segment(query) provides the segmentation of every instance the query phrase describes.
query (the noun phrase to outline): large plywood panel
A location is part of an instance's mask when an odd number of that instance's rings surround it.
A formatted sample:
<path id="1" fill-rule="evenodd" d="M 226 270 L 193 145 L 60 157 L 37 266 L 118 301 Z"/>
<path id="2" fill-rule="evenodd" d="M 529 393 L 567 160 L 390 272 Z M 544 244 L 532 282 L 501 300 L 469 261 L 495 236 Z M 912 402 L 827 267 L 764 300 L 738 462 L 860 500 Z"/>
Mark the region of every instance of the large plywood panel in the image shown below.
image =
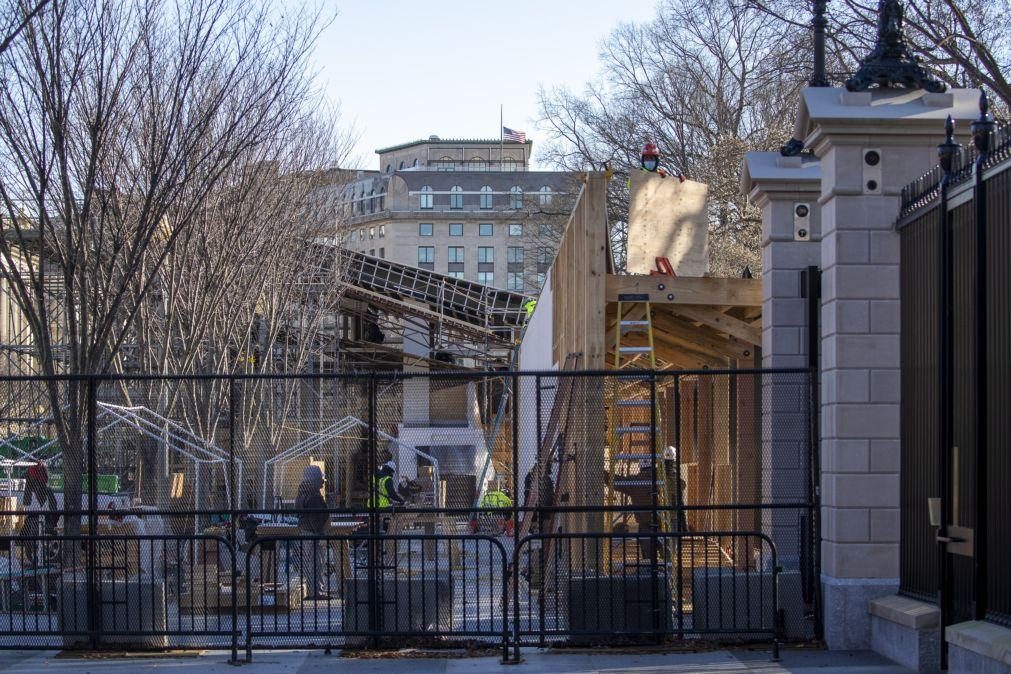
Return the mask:
<path id="1" fill-rule="evenodd" d="M 663 178 L 656 174 L 635 171 L 631 175 L 631 191 L 629 209 L 627 257 L 627 269 L 630 274 L 646 274 L 655 267 L 655 257 L 666 256 L 679 276 L 700 277 L 708 271 L 708 220 L 706 206 L 708 187 L 704 184 L 689 180 L 681 181 L 675 177 Z"/>

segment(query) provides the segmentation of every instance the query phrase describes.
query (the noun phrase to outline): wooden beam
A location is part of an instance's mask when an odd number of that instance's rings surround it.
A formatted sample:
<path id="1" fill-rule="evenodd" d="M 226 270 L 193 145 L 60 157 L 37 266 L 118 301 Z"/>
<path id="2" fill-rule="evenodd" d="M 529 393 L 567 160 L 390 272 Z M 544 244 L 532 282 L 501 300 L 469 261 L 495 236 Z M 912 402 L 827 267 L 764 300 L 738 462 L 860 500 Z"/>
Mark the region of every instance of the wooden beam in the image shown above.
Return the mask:
<path id="1" fill-rule="evenodd" d="M 719 311 L 712 307 L 685 305 L 675 305 L 671 308 L 675 314 L 702 324 L 730 335 L 741 341 L 757 346 L 761 346 L 761 329 L 753 326 L 746 322 Z"/>
<path id="2" fill-rule="evenodd" d="M 653 318 L 654 334 L 665 333 L 672 338 L 694 345 L 697 349 L 732 359 L 745 359 L 753 356 L 754 346 L 728 339 L 712 333 L 708 328 L 695 327 L 674 316 L 658 307 Z"/>
<path id="3" fill-rule="evenodd" d="M 694 362 L 689 366 L 693 369 L 703 367 L 718 368 L 728 368 L 728 359 L 721 355 L 704 349 L 688 340 L 680 339 L 654 329 L 654 346 L 659 356 L 660 348 L 669 353 L 678 353 L 691 358 Z M 629 335 L 622 345 L 631 346 L 648 346 L 648 340 L 645 334 Z"/>
<path id="4" fill-rule="evenodd" d="M 651 302 L 661 304 L 716 305 L 749 306 L 761 307 L 762 302 L 762 290 L 761 279 L 716 278 L 704 277 L 700 278 L 639 275 L 608 275 L 606 281 L 606 302 L 618 301 L 618 294 L 647 294 Z"/>

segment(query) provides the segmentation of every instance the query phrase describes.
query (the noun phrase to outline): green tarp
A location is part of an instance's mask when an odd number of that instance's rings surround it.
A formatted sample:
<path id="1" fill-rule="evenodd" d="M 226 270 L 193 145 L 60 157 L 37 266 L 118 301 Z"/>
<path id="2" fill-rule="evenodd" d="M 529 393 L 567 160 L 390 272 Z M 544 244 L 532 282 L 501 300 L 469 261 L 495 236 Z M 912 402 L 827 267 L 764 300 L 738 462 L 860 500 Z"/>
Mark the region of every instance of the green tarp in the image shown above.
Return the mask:
<path id="1" fill-rule="evenodd" d="M 99 474 L 97 477 L 97 483 L 98 493 L 105 494 L 118 494 L 120 491 L 120 479 L 118 475 L 106 474 Z M 64 487 L 64 478 L 62 474 L 54 474 L 49 477 L 49 487 L 54 491 L 63 491 Z M 88 483 L 87 476 L 82 476 L 82 492 L 86 492 Z"/>

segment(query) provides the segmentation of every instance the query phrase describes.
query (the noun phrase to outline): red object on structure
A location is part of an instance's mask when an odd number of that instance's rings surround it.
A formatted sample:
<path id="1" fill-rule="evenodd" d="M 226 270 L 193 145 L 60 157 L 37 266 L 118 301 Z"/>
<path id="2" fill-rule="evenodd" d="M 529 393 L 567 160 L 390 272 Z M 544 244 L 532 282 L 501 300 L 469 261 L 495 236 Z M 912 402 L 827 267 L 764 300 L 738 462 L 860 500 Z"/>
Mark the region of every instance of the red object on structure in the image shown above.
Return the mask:
<path id="1" fill-rule="evenodd" d="M 37 461 L 36 464 L 28 468 L 27 473 L 27 478 L 36 480 L 44 484 L 48 482 L 48 472 L 45 466 L 41 461 Z"/>
<path id="2" fill-rule="evenodd" d="M 650 271 L 650 276 L 670 276 L 675 277 L 677 276 L 672 265 L 667 257 L 656 257 L 655 259 L 656 269 Z"/>

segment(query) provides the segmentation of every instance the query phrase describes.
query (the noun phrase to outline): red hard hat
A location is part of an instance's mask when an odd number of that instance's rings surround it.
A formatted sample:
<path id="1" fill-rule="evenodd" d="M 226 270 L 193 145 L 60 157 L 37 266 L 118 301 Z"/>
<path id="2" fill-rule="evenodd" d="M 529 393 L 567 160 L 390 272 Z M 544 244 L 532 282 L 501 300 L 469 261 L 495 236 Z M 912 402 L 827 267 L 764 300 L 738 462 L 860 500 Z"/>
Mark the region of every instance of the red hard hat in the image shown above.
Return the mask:
<path id="1" fill-rule="evenodd" d="M 48 472 L 45 466 L 42 462 L 38 462 L 36 465 L 29 467 L 27 471 L 27 479 L 34 479 L 46 484 L 48 481 Z"/>
<path id="2" fill-rule="evenodd" d="M 659 156 L 659 152 L 656 144 L 650 142 L 646 142 L 643 147 L 641 154 L 644 156 Z"/>

